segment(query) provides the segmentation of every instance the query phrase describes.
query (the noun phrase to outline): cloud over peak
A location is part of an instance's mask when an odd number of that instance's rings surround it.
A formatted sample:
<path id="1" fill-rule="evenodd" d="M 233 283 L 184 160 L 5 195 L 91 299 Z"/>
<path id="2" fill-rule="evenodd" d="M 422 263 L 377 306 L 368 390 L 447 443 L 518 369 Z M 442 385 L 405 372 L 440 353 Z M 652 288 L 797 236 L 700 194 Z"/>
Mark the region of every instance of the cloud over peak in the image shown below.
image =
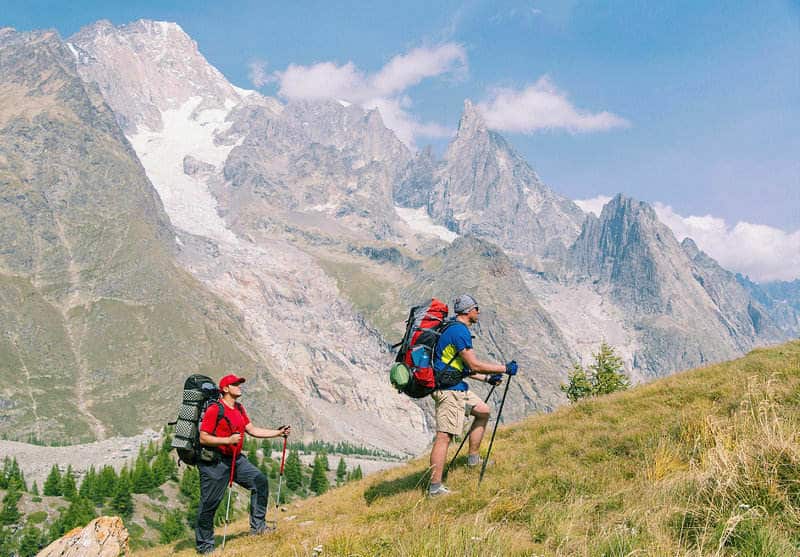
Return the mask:
<path id="1" fill-rule="evenodd" d="M 489 127 L 499 131 L 516 132 L 530 134 L 539 131 L 561 129 L 574 133 L 584 133 L 602 131 L 622 127 L 627 127 L 631 124 L 626 119 L 606 111 L 594 113 L 578 109 L 570 103 L 565 93 L 557 88 L 546 74 L 534 83 L 520 90 L 505 88 L 496 88 L 491 91 L 488 100 L 478 104 L 479 109 L 483 112 Z"/>
<path id="2" fill-rule="evenodd" d="M 460 44 L 449 42 L 433 47 L 420 47 L 395 56 L 377 72 L 370 74 L 360 70 L 352 61 L 341 65 L 328 61 L 305 66 L 291 63 L 284 71 L 273 72 L 272 77 L 278 84 L 278 94 L 287 99 L 341 99 L 358 104 L 367 109 L 377 108 L 388 127 L 394 130 L 402 141 L 413 148 L 415 136 L 437 137 L 448 136 L 452 132 L 435 123 L 418 122 L 409 111 L 411 100 L 405 91 L 426 79 L 449 75 L 460 78 L 467 73 L 467 58 L 465 50 Z"/>

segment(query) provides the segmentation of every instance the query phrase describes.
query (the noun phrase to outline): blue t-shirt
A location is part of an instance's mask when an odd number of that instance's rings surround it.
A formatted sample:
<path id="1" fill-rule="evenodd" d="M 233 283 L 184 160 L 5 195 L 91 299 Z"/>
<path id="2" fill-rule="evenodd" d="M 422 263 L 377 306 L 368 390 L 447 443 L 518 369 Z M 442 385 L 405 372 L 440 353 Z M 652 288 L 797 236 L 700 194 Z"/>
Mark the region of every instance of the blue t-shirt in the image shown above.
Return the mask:
<path id="1" fill-rule="evenodd" d="M 472 336 L 467 326 L 457 321 L 448 327 L 439 339 L 434 351 L 434 369 L 437 371 L 443 371 L 448 363 L 451 368 L 455 368 L 462 371 L 462 376 L 465 377 L 471 373 L 466 364 L 459 355 L 463 350 L 473 348 L 472 343 Z M 467 391 L 469 387 L 466 382 L 462 380 L 461 382 L 451 387 L 442 390 L 448 390 Z"/>

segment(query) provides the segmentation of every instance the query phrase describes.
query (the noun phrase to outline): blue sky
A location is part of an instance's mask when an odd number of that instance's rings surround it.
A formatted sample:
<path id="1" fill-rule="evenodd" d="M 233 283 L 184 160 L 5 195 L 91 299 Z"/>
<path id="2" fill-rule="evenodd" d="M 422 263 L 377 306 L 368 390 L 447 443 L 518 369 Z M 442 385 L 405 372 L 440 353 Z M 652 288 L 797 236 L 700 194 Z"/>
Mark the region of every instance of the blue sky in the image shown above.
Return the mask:
<path id="1" fill-rule="evenodd" d="M 701 246 L 730 268 L 758 276 L 762 265 L 773 266 L 761 278 L 795 278 L 800 272 L 800 228 L 800 5 L 797 1 L 728 2 L 584 2 L 572 1 L 446 2 L 301 2 L 160 2 L 0 2 L 0 24 L 23 30 L 55 27 L 65 38 L 86 24 L 105 18 L 119 25 L 141 18 L 175 21 L 198 42 L 201 52 L 237 86 L 252 88 L 255 68 L 265 80 L 261 92 L 289 97 L 316 94 L 320 89 L 302 86 L 322 77 L 322 90 L 333 75 L 341 85 L 327 92 L 395 113 L 397 125 L 409 144 L 433 143 L 441 153 L 468 97 L 485 111 L 491 124 L 502 132 L 554 190 L 574 199 L 588 200 L 621 192 L 658 205 L 660 214 L 677 231 L 683 225 Z M 778 242 L 771 261 L 736 265 L 742 242 Z M 781 273 L 782 262 L 795 270 Z M 418 76 L 407 76 L 412 65 Z"/>

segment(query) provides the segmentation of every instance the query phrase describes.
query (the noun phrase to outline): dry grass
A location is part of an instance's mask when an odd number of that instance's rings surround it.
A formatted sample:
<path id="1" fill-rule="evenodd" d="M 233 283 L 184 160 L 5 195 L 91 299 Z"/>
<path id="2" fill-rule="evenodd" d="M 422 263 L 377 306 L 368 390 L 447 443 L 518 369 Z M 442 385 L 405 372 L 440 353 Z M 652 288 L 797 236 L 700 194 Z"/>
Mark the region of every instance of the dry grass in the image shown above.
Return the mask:
<path id="1" fill-rule="evenodd" d="M 800 341 L 754 352 L 739 360 L 684 373 L 623 393 L 588 401 L 499 430 L 493 454 L 497 465 L 488 469 L 483 485 L 477 488 L 477 473 L 457 465 L 447 483 L 459 493 L 433 501 L 425 498 L 426 458 L 323 495 L 288 507 L 280 517 L 278 533 L 256 538 L 246 536 L 246 518 L 231 525 L 225 556 L 273 555 L 300 556 L 334 556 L 508 556 L 512 555 L 649 556 L 797 556 L 800 542 Z M 136 554 L 151 556 L 194 554 L 190 540 Z"/>

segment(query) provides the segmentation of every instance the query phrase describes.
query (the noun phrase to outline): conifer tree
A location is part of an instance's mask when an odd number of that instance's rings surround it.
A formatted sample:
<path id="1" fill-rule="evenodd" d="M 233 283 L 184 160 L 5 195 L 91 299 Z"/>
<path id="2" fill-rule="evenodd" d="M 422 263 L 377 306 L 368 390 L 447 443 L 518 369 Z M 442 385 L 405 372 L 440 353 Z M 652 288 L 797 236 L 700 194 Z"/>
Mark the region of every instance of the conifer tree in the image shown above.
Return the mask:
<path id="1" fill-rule="evenodd" d="M 39 496 L 40 494 L 38 486 L 36 481 L 34 481 L 31 488 L 31 494 L 35 496 Z"/>
<path id="2" fill-rule="evenodd" d="M 623 371 L 623 362 L 621 358 L 616 355 L 612 347 L 602 341 L 599 352 L 594 355 L 595 362 L 589 368 L 594 379 L 595 390 L 595 394 L 600 395 L 607 394 L 627 389 L 630 385 L 630 381 Z"/>
<path id="3" fill-rule="evenodd" d="M 346 478 L 347 474 L 347 467 L 343 457 L 340 457 L 336 472 L 336 485 L 340 486 L 345 483 Z"/>
<path id="4" fill-rule="evenodd" d="M 10 525 L 15 524 L 21 519 L 21 514 L 18 507 L 18 503 L 21 497 L 21 493 L 18 488 L 17 483 L 12 481 L 9 485 L 6 493 L 2 501 L 2 508 L 0 511 L 0 525 Z"/>
<path id="5" fill-rule="evenodd" d="M 319 453 L 315 458 L 309 488 L 318 495 L 326 492 L 330 486 L 326 475 L 325 464 L 326 459 Z"/>
<path id="6" fill-rule="evenodd" d="M 114 496 L 117 480 L 117 473 L 111 465 L 105 465 L 98 475 L 96 485 L 97 485 L 96 489 L 97 495 L 103 498 Z"/>
<path id="7" fill-rule="evenodd" d="M 111 503 L 111 507 L 116 513 L 125 518 L 129 517 L 133 514 L 134 506 L 133 497 L 132 499 L 130 481 L 127 474 L 121 476 L 117 483 L 116 489 Z"/>
<path id="8" fill-rule="evenodd" d="M 54 464 L 51 468 L 51 470 L 43 486 L 43 495 L 48 496 L 58 496 L 62 495 L 61 486 L 61 475 L 58 466 Z"/>
<path id="9" fill-rule="evenodd" d="M 330 471 L 330 466 L 327 453 L 326 451 L 321 451 L 323 452 L 319 453 L 319 457 L 321 460 L 324 466 L 325 472 Z"/>
<path id="10" fill-rule="evenodd" d="M 94 466 L 91 466 L 82 480 L 78 494 L 82 497 L 84 497 L 94 501 L 96 488 L 96 472 Z"/>
<path id="11" fill-rule="evenodd" d="M 169 453 L 163 452 L 159 452 L 156 457 L 153 463 L 152 470 L 155 486 L 159 486 L 169 480 L 177 480 L 177 466 Z"/>
<path id="12" fill-rule="evenodd" d="M 73 471 L 71 465 L 69 465 L 67 470 L 61 479 L 61 484 L 60 489 L 61 493 L 66 499 L 71 500 L 77 496 L 77 489 Z"/>
<path id="13" fill-rule="evenodd" d="M 23 531 L 18 550 L 19 557 L 34 557 L 39 552 L 42 539 L 42 533 L 38 528 L 32 525 L 27 525 Z"/>
<path id="14" fill-rule="evenodd" d="M 0 555 L 13 555 L 16 548 L 12 534 L 10 530 L 4 526 L 0 526 Z"/>
<path id="15" fill-rule="evenodd" d="M 195 467 L 185 468 L 179 486 L 180 493 L 188 499 L 188 503 L 186 513 L 186 521 L 191 528 L 194 528 L 200 499 L 200 490 L 199 473 Z"/>
<path id="16" fill-rule="evenodd" d="M 50 527 L 50 535 L 52 539 L 60 537 L 65 533 L 76 527 L 84 526 L 96 517 L 94 506 L 90 500 L 76 495 L 71 501 L 69 506 Z"/>
<path id="17" fill-rule="evenodd" d="M 574 364 L 573 369 L 568 375 L 568 383 L 560 386 L 561 390 L 567 395 L 568 399 L 572 402 L 591 396 L 603 395 L 627 389 L 630 385 L 630 381 L 623 371 L 623 362 L 615 353 L 613 347 L 602 341 L 599 351 L 593 355 L 594 361 L 587 372 L 580 364 Z"/>
<path id="18" fill-rule="evenodd" d="M 172 511 L 167 512 L 160 526 L 160 543 L 165 544 L 170 543 L 184 536 L 185 529 L 182 520 L 182 515 L 181 511 L 176 509 Z"/>
<path id="19" fill-rule="evenodd" d="M 302 486 L 303 482 L 302 465 L 299 457 L 299 453 L 296 450 L 292 450 L 287 457 L 285 464 L 284 471 L 287 488 L 293 491 L 297 491 Z"/>
<path id="20" fill-rule="evenodd" d="M 363 477 L 363 473 L 361 468 L 359 464 L 355 469 L 351 470 L 350 474 L 349 475 L 349 480 L 353 480 L 353 481 L 362 479 Z"/>
<path id="21" fill-rule="evenodd" d="M 131 488 L 133 493 L 146 493 L 155 487 L 156 487 L 154 475 L 147 458 L 146 454 L 142 453 L 136 460 L 131 476 Z"/>

